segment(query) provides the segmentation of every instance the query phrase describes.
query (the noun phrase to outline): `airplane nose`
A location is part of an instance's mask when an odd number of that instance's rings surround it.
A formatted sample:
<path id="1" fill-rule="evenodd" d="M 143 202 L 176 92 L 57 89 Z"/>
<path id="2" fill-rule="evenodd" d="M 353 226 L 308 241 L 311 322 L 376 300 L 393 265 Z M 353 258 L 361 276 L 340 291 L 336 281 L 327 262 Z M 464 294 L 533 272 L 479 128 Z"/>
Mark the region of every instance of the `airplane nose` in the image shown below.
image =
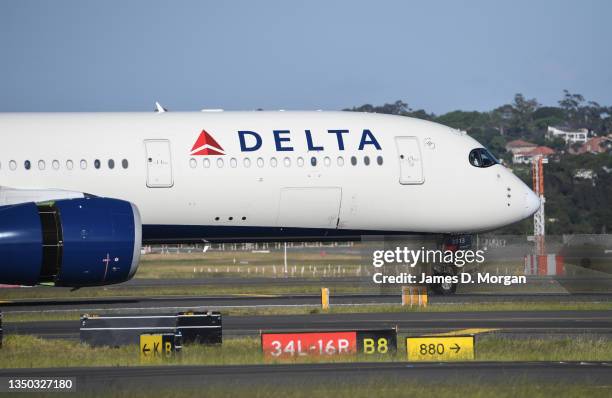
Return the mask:
<path id="1" fill-rule="evenodd" d="M 524 213 L 524 217 L 528 217 L 532 215 L 539 209 L 540 205 L 540 198 L 530 189 L 526 187 L 525 202 Z"/>

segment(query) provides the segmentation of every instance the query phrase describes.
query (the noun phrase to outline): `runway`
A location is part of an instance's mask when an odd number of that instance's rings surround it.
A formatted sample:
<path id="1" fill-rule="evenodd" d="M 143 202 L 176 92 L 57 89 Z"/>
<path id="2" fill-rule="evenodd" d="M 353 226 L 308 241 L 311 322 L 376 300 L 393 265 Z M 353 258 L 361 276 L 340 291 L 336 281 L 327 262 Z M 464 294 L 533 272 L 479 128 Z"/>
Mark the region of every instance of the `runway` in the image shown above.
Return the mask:
<path id="1" fill-rule="evenodd" d="M 372 362 L 336 363 L 273 365 L 193 366 L 101 367 L 91 368 L 9 369 L 0 370 L 0 377 L 76 377 L 76 391 L 93 390 L 111 391 L 118 389 L 136 388 L 142 390 L 166 388 L 183 390 L 196 387 L 201 392 L 210 387 L 222 387 L 233 388 L 266 385 L 278 386 L 283 385 L 310 387 L 326 383 L 359 385 L 377 381 L 387 383 L 395 382 L 403 384 L 418 382 L 427 383 L 434 381 L 475 385 L 479 383 L 495 383 L 500 386 L 518 382 L 552 383 L 557 384 L 564 383 L 604 386 L 612 386 L 612 362 L 475 362 L 442 363 Z"/>
<path id="2" fill-rule="evenodd" d="M 239 277 L 230 276 L 216 277 L 170 278 L 134 278 L 121 284 L 106 286 L 110 289 L 129 286 L 138 287 L 176 286 L 195 285 L 273 285 L 277 284 L 288 285 L 308 285 L 335 284 L 339 285 L 346 284 L 360 284 L 371 285 L 372 281 L 371 276 L 350 276 L 310 278 L 300 277 L 285 277 L 281 275 L 277 277 L 265 276 Z M 612 275 L 600 272 L 595 275 L 553 276 L 527 276 L 528 283 L 536 283 L 552 281 L 561 281 L 589 283 L 603 280 L 612 283 Z"/>
<path id="3" fill-rule="evenodd" d="M 372 287 L 372 281 L 371 276 L 362 276 L 322 277 L 318 278 L 257 276 L 247 277 L 224 276 L 219 277 L 169 278 L 135 278 L 122 284 L 108 286 L 108 290 L 119 289 L 126 287 L 143 288 L 164 287 L 201 286 L 240 286 L 244 287 L 255 286 L 358 286 Z M 527 276 L 527 286 L 540 287 L 553 284 L 572 293 L 583 292 L 612 292 L 612 275 L 608 273 L 597 272 L 592 275 L 550 276 Z M 459 290 L 472 291 L 474 287 L 459 286 Z M 477 288 L 487 287 L 487 284 L 481 283 Z"/>
<path id="4" fill-rule="evenodd" d="M 494 332 L 503 337 L 557 337 L 583 335 L 594 335 L 612 339 L 612 311 L 489 311 L 483 312 L 411 312 L 289 315 L 241 316 L 223 316 L 223 332 L 225 337 L 258 336 L 261 330 L 288 331 L 379 329 L 398 327 L 400 333 L 407 335 L 419 335 L 471 328 L 484 328 L 499 329 Z M 4 328 L 5 334 L 31 334 L 47 338 L 79 339 L 79 321 L 41 321 L 37 322 L 5 322 Z"/>
<path id="5" fill-rule="evenodd" d="M 272 295 L 246 295 L 192 296 L 122 297 L 42 299 L 25 299 L 0 301 L 0 311 L 6 312 L 77 311 L 88 313 L 101 311 L 124 312 L 151 312 L 234 308 L 248 307 L 315 306 L 320 305 L 320 295 L 304 294 Z M 527 294 L 458 294 L 450 296 L 429 295 L 429 304 L 448 304 L 457 305 L 473 303 L 483 304 L 492 303 L 548 302 L 552 303 L 597 302 L 612 302 L 612 293 L 565 294 L 557 293 Z M 333 294 L 333 289 L 330 299 L 331 305 L 370 305 L 401 304 L 400 294 L 373 293 L 369 294 Z"/>

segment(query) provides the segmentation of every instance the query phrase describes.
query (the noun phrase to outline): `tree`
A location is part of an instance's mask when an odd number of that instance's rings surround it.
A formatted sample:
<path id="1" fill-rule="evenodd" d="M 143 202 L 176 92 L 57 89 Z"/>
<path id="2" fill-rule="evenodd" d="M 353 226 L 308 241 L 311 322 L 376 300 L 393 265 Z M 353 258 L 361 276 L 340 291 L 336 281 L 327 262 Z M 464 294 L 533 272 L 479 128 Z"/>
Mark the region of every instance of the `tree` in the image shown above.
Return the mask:
<path id="1" fill-rule="evenodd" d="M 510 128 L 510 124 L 512 119 L 513 112 L 512 109 L 512 105 L 506 104 L 497 108 L 490 112 L 490 120 L 491 126 L 496 128 L 500 133 L 501 135 L 505 135 L 506 131 Z"/>
<path id="2" fill-rule="evenodd" d="M 419 119 L 432 120 L 435 118 L 434 113 L 430 114 L 422 109 L 414 111 L 410 108 L 408 104 L 400 100 L 398 100 L 392 103 L 386 103 L 381 106 L 374 106 L 370 104 L 365 104 L 361 106 L 343 109 L 343 111 L 365 112 L 370 113 L 376 113 L 397 115 L 414 117 Z"/>
<path id="3" fill-rule="evenodd" d="M 345 111 L 366 112 L 371 113 L 377 113 L 408 116 L 412 110 L 408 105 L 408 104 L 400 100 L 398 100 L 393 103 L 386 103 L 381 106 L 373 106 L 370 104 L 365 104 L 361 106 L 352 108 L 342 109 Z"/>
<path id="4" fill-rule="evenodd" d="M 540 105 L 535 98 L 527 100 L 521 93 L 517 93 L 512 104 L 512 112 L 511 127 L 517 132 L 530 132 L 534 130 L 533 115 Z"/>
<path id="5" fill-rule="evenodd" d="M 584 101 L 584 97 L 579 94 L 574 94 L 570 93 L 567 89 L 563 89 L 563 98 L 560 100 L 558 102 L 560 106 L 565 112 L 566 117 L 567 121 L 573 125 L 573 127 L 577 127 L 577 123 L 579 122 L 579 115 L 580 109 Z"/>
<path id="6" fill-rule="evenodd" d="M 474 111 L 469 112 L 456 110 L 439 116 L 434 120 L 436 121 L 454 128 L 464 130 L 468 130 L 472 128 L 480 128 L 486 125 L 488 118 L 487 114 Z"/>

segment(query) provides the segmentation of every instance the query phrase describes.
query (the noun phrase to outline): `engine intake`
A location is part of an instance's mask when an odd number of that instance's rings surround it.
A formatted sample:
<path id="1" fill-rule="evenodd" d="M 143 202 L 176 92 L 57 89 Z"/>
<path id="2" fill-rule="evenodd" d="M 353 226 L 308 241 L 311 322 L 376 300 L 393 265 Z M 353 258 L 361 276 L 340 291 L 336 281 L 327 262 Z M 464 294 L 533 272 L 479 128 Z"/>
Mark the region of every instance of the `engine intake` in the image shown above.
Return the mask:
<path id="1" fill-rule="evenodd" d="M 0 283 L 9 284 L 32 285 L 43 283 L 53 283 L 57 286 L 82 287 L 119 283 L 130 279 L 136 272 L 140 256 L 142 227 L 138 209 L 132 203 L 115 199 L 91 197 L 61 200 L 42 203 L 26 203 L 0 207 Z"/>

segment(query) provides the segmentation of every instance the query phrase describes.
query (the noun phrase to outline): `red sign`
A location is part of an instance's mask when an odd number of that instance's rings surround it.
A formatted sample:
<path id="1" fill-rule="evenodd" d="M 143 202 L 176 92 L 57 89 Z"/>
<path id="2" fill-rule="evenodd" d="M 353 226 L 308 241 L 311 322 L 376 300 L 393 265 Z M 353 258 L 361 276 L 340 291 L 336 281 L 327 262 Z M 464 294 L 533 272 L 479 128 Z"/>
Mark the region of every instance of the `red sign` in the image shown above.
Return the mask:
<path id="1" fill-rule="evenodd" d="M 280 333 L 262 334 L 262 347 L 264 354 L 268 358 L 289 358 L 307 356 L 330 356 L 352 354 L 357 352 L 357 332 L 312 332 L 310 333 Z"/>

